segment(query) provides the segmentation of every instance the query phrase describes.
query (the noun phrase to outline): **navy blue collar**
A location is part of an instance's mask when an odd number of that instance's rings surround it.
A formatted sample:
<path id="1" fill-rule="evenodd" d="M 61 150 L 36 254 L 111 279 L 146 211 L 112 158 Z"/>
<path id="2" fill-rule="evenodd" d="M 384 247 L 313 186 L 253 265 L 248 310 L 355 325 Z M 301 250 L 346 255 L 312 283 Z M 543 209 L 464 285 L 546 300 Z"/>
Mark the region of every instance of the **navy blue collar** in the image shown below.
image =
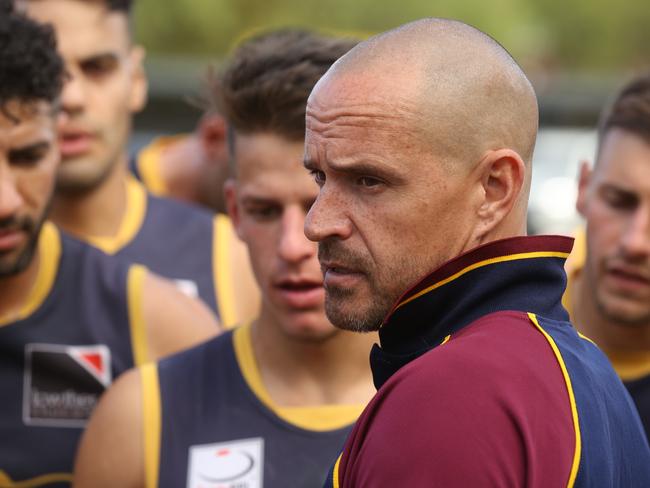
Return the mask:
<path id="1" fill-rule="evenodd" d="M 378 388 L 401 367 L 440 344 L 447 336 L 456 332 L 477 319 L 492 312 L 510 310 L 535 313 L 552 319 L 568 321 L 568 315 L 560 302 L 566 286 L 564 263 L 573 245 L 573 239 L 565 236 L 533 236 L 511 238 L 493 242 L 476 248 L 446 263 L 428 275 L 405 293 L 397 302 L 385 320 L 379 332 L 381 347 L 375 345 L 371 353 L 371 364 L 375 386 Z"/>

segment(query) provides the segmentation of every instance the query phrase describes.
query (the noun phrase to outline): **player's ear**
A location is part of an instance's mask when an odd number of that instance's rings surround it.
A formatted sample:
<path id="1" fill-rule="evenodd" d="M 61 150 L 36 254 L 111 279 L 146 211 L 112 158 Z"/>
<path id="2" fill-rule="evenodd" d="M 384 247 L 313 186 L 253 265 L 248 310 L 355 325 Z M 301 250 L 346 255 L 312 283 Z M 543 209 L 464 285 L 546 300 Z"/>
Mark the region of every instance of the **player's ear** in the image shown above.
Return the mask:
<path id="1" fill-rule="evenodd" d="M 477 212 L 479 220 L 478 233 L 477 237 L 479 242 L 483 242 L 485 236 L 498 226 L 521 204 L 520 199 L 526 179 L 526 165 L 518 153 L 510 149 L 500 149 L 487 152 L 476 169 L 479 179 L 483 197 Z"/>
<path id="2" fill-rule="evenodd" d="M 235 178 L 228 178 L 224 184 L 223 189 L 227 210 L 229 216 L 238 237 L 243 240 L 241 229 L 241 211 L 237 199 L 237 184 Z"/>
<path id="3" fill-rule="evenodd" d="M 144 67 L 145 50 L 142 46 L 136 45 L 131 48 L 129 55 L 131 86 L 130 84 L 129 108 L 133 114 L 142 110 L 146 104 L 148 92 L 148 82 Z"/>
<path id="4" fill-rule="evenodd" d="M 593 172 L 588 161 L 582 160 L 580 167 L 578 181 L 578 194 L 576 202 L 576 210 L 585 218 L 587 204 L 589 187 L 592 178 Z"/>
<path id="5" fill-rule="evenodd" d="M 204 115 L 199 123 L 198 130 L 202 147 L 208 157 L 208 162 L 223 161 L 226 157 L 227 149 L 227 132 L 226 123 L 224 119 L 221 115 L 214 113 Z"/>

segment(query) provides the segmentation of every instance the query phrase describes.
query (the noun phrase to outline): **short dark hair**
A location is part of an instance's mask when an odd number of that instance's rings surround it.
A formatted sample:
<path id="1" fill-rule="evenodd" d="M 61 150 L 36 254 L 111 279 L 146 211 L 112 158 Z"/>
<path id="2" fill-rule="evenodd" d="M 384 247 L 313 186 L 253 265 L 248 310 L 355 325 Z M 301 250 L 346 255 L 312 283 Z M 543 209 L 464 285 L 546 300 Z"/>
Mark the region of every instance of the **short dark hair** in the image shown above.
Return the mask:
<path id="1" fill-rule="evenodd" d="M 212 83 L 212 96 L 215 110 L 223 115 L 227 121 L 232 135 L 232 131 L 247 134 L 266 131 L 280 135 L 290 140 L 304 140 L 306 103 L 313 87 L 335 61 L 357 44 L 356 40 L 324 36 L 303 30 L 283 29 L 260 34 L 247 40 L 236 49 L 225 67 Z"/>
<path id="2" fill-rule="evenodd" d="M 56 41 L 53 29 L 49 26 L 38 23 L 22 14 L 14 11 L 12 0 L 0 0 L 0 110 L 5 111 L 7 103 L 13 100 L 28 103 L 39 101 L 54 103 L 60 95 L 64 79 L 64 64 L 56 49 Z"/>
<path id="3" fill-rule="evenodd" d="M 633 79 L 620 90 L 613 102 L 602 114 L 599 125 L 599 139 L 601 143 L 607 132 L 612 129 L 617 128 L 631 132 L 650 143 L 650 73 L 646 73 Z"/>

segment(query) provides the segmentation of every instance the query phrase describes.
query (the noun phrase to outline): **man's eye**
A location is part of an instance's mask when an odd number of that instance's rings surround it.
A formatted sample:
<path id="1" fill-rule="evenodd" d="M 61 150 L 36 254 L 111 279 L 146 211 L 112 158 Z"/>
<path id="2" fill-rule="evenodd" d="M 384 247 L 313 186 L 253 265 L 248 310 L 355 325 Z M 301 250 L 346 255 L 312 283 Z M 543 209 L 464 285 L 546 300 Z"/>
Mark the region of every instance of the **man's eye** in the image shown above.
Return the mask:
<path id="1" fill-rule="evenodd" d="M 116 57 L 112 56 L 105 56 L 91 59 L 84 61 L 81 65 L 82 71 L 87 75 L 93 77 L 100 77 L 112 72 L 116 68 L 118 61 Z"/>
<path id="2" fill-rule="evenodd" d="M 316 183 L 320 186 L 322 186 L 325 182 L 326 177 L 324 172 L 319 170 L 312 169 L 312 170 L 308 171 Z"/>
<path id="3" fill-rule="evenodd" d="M 256 219 L 261 220 L 270 220 L 275 218 L 280 215 L 281 209 L 277 207 L 273 206 L 256 206 L 246 208 L 246 212 L 250 215 Z"/>
<path id="4" fill-rule="evenodd" d="M 47 149 L 43 148 L 20 150 L 10 152 L 9 156 L 9 160 L 12 165 L 19 166 L 25 166 L 27 167 L 34 166 L 40 162 L 43 158 L 47 152 Z"/>
<path id="5" fill-rule="evenodd" d="M 361 186 L 368 187 L 374 187 L 379 185 L 382 183 L 381 180 L 372 177 L 368 177 L 364 176 L 365 177 L 360 177 L 357 179 L 357 183 Z"/>
<path id="6" fill-rule="evenodd" d="M 603 193 L 603 197 L 606 203 L 611 207 L 617 210 L 633 210 L 638 205 L 638 200 L 636 196 L 632 194 L 626 192 L 610 191 L 606 191 Z"/>

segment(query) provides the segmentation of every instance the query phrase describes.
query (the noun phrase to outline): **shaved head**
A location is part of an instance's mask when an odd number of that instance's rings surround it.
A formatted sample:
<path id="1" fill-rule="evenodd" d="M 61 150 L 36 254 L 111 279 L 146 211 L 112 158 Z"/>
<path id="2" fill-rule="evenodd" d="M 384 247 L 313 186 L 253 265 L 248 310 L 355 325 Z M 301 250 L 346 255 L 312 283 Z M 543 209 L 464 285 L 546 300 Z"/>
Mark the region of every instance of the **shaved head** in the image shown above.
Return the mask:
<path id="1" fill-rule="evenodd" d="M 532 156 L 538 125 L 538 108 L 534 90 L 520 67 L 500 44 L 487 35 L 459 21 L 424 18 L 362 42 L 335 63 L 313 89 L 307 105 L 305 148 L 305 163 L 322 189 L 306 220 L 305 231 L 308 238 L 319 242 L 319 258 L 326 274 L 326 310 L 333 324 L 353 330 L 375 330 L 404 290 L 443 263 L 481 244 L 525 233 Z"/>
<path id="2" fill-rule="evenodd" d="M 507 147 L 516 151 L 530 167 L 538 126 L 538 107 L 534 90 L 526 76 L 511 55 L 496 41 L 486 34 L 462 22 L 446 19 L 422 19 L 378 35 L 360 44 L 339 60 L 321 80 L 312 93 L 310 105 L 318 104 L 320 95 L 336 90 L 357 97 L 354 86 L 363 86 L 363 90 L 379 110 L 384 112 L 384 104 L 396 105 L 395 115 L 401 114 L 410 118 L 415 132 L 430 143 L 432 149 L 451 163 L 476 163 L 486 150 Z M 528 170 L 527 183 L 531 179 Z"/>

